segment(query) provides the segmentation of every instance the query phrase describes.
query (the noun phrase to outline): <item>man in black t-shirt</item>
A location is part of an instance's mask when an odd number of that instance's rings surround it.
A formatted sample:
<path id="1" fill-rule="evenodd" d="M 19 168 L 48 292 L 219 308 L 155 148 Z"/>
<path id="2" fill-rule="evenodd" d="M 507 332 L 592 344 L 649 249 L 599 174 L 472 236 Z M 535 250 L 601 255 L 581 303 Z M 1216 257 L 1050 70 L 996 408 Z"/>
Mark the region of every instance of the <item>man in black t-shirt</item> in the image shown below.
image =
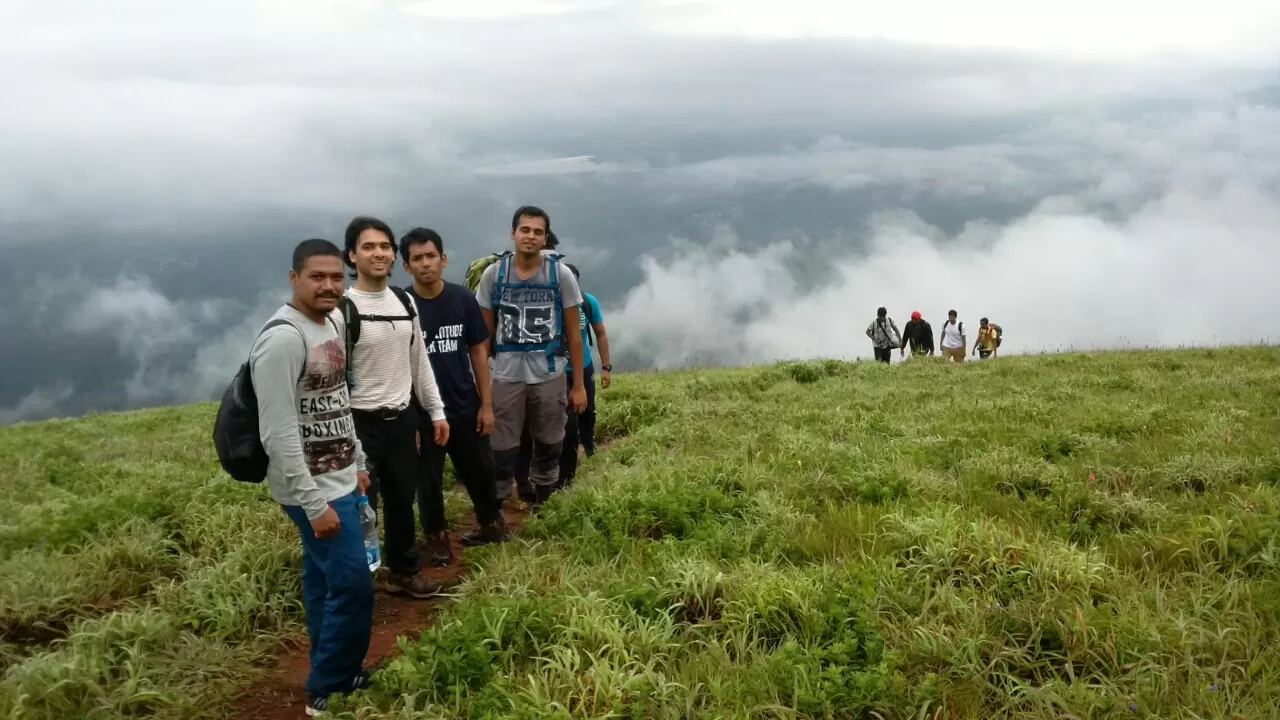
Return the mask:
<path id="1" fill-rule="evenodd" d="M 426 442 L 420 444 L 423 475 L 419 490 L 419 505 L 427 541 L 427 556 L 435 563 L 446 566 L 452 559 L 443 502 L 443 471 L 446 452 L 451 459 L 458 478 L 471 497 L 477 521 L 477 530 L 463 535 L 460 542 L 471 547 L 505 539 L 507 531 L 496 489 L 495 461 L 489 437 L 495 423 L 491 399 L 487 351 L 488 329 L 475 296 L 463 286 L 443 281 L 442 273 L 448 262 L 439 233 L 426 228 L 415 228 L 403 237 L 400 244 L 405 270 L 414 277 L 414 284 L 407 289 L 417 304 L 424 341 L 452 433 L 445 447 Z"/>

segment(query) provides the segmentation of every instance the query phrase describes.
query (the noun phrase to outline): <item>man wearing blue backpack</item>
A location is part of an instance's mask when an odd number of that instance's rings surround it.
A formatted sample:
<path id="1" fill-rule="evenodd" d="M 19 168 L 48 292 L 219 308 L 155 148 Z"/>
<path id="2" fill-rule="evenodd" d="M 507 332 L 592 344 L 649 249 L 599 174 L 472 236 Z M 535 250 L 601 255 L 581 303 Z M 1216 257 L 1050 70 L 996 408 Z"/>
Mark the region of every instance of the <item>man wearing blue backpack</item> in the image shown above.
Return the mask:
<path id="1" fill-rule="evenodd" d="M 559 485 L 559 466 L 568 412 L 581 413 L 587 406 L 583 377 L 583 350 L 579 328 L 579 305 L 583 299 L 576 279 L 556 253 L 543 253 L 550 227 L 549 215 L 539 207 L 523 206 L 513 213 L 511 235 L 514 247 L 484 269 L 476 289 L 476 298 L 491 334 L 491 355 L 493 360 L 492 401 L 495 422 L 492 436 L 500 498 L 508 495 L 517 459 L 522 430 L 527 425 L 534 444 L 529 473 L 536 507 L 545 501 Z M 563 379 L 567 368 L 571 370 L 572 388 Z"/>

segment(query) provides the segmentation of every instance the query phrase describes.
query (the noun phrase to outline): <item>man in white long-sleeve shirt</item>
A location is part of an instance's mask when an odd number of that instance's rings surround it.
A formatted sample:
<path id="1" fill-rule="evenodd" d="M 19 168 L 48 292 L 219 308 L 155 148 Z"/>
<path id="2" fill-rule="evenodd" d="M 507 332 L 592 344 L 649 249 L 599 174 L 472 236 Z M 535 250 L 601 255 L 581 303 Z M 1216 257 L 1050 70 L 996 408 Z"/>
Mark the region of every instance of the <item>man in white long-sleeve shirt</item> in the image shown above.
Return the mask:
<path id="1" fill-rule="evenodd" d="M 250 374 L 258 401 L 259 436 L 268 459 L 266 479 L 270 493 L 299 529 L 303 550 L 302 592 L 306 624 L 311 646 L 309 675 L 305 683 L 309 714 L 326 709 L 330 693 L 345 693 L 368 686 L 368 675 L 361 667 L 370 642 L 374 589 L 366 562 L 357 499 L 370 486 L 361 444 L 354 427 L 346 382 L 346 364 L 341 335 L 326 315 L 336 306 L 344 284 L 342 254 L 337 246 L 324 239 L 305 240 L 294 249 L 290 278 L 294 296 L 266 324 L 250 351 Z"/>
<path id="2" fill-rule="evenodd" d="M 449 431 L 444 408 L 426 352 L 414 303 L 403 290 L 389 286 L 388 281 L 398 250 L 388 225 L 376 218 L 358 217 L 352 220 L 345 233 L 345 262 L 355 269 L 355 281 L 331 315 L 346 339 L 349 368 L 348 377 L 355 428 L 368 459 L 371 477 L 370 502 L 376 511 L 379 494 L 385 499 L 383 514 L 389 591 L 421 598 L 431 597 L 441 588 L 420 575 L 420 553 L 416 539 L 415 513 L 419 467 L 417 440 L 419 428 L 418 413 L 411 404 L 415 399 L 432 421 L 431 431 L 422 427 L 422 442 L 447 443 Z"/>

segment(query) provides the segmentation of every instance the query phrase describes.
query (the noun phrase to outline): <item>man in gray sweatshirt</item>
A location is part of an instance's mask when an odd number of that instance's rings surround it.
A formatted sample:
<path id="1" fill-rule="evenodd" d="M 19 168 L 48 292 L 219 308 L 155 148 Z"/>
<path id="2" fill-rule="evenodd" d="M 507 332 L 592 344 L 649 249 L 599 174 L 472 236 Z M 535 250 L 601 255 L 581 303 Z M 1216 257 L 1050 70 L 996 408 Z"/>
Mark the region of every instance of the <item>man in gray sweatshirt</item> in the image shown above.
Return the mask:
<path id="1" fill-rule="evenodd" d="M 367 687 L 370 679 L 361 667 L 370 642 L 374 588 L 365 553 L 357 501 L 369 485 L 364 452 L 355 431 L 346 380 L 346 362 L 343 338 L 328 315 L 344 291 L 344 262 L 339 247 L 325 240 L 312 239 L 301 242 L 294 250 L 290 280 L 293 287 L 292 299 L 272 316 L 250 352 L 251 377 L 258 398 L 260 438 L 269 460 L 266 480 L 271 494 L 298 528 L 302 543 L 302 590 L 305 616 L 310 645 L 310 672 L 305 684 L 309 715 L 327 709 L 329 695 Z"/>

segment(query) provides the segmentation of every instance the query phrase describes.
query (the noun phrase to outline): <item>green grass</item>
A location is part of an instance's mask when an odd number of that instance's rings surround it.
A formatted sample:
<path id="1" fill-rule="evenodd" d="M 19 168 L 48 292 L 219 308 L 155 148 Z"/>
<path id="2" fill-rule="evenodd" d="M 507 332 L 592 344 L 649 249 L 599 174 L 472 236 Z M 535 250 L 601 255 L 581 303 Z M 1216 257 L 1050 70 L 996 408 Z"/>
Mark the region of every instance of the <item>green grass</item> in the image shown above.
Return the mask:
<path id="1" fill-rule="evenodd" d="M 527 524 L 519 542 L 467 552 L 473 571 L 444 615 L 375 676 L 376 686 L 341 703 L 337 717 L 358 718 L 1130 718 L 1265 718 L 1280 708 L 1280 421 L 1280 352 L 1272 347 L 1009 357 L 957 367 L 918 361 L 897 366 L 819 361 L 741 369 L 619 376 L 599 397 L 599 435 L 615 443 L 582 465 L 578 482 Z M 298 545 L 293 527 L 260 489 L 221 476 L 208 439 L 213 405 L 205 405 L 1 428 L 0 449 L 8 511 L 0 526 L 0 717 L 216 717 L 229 691 L 253 680 L 253 665 L 300 628 Z M 455 517 L 468 508 L 451 496 Z"/>

